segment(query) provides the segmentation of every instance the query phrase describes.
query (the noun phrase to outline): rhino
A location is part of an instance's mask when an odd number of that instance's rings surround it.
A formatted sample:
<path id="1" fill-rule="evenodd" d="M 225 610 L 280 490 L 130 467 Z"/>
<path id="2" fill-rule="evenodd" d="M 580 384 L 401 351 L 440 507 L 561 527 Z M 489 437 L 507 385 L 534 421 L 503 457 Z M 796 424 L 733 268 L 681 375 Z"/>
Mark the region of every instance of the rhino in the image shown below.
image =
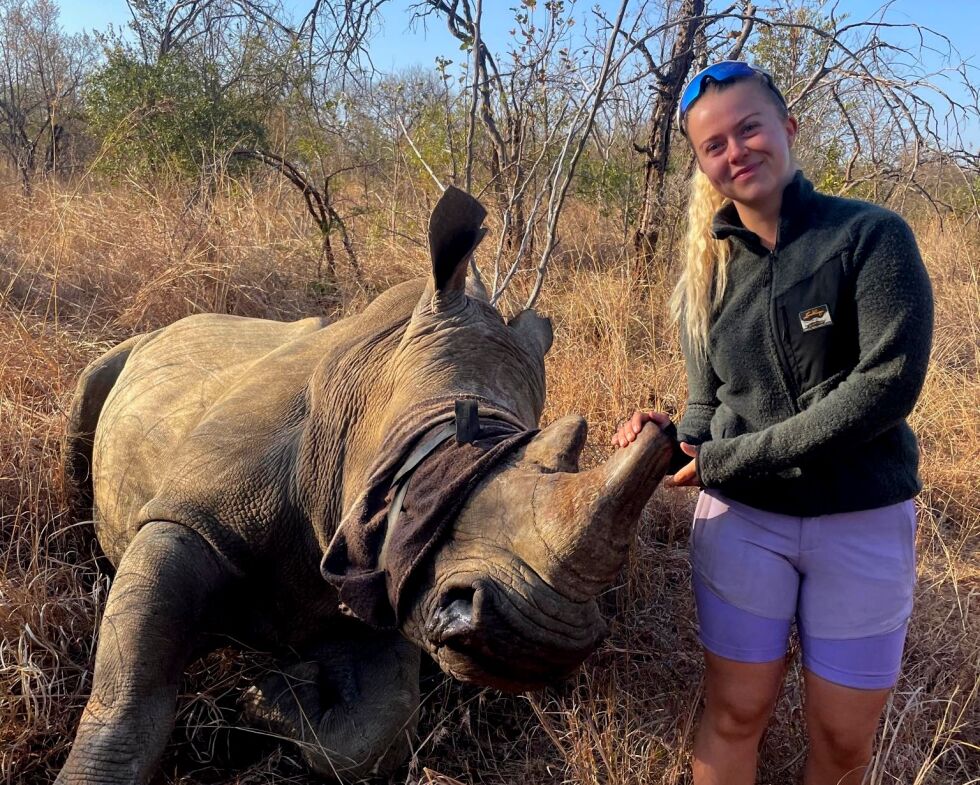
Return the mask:
<path id="1" fill-rule="evenodd" d="M 315 317 L 289 323 L 216 314 L 195 315 L 121 343 L 88 366 L 80 377 L 70 416 L 65 467 L 77 511 L 92 518 L 97 539 L 115 572 L 98 635 L 92 689 L 58 784 L 146 783 L 153 775 L 173 727 L 178 680 L 191 659 L 228 640 L 272 653 L 279 665 L 248 689 L 242 702 L 245 721 L 296 744 L 313 772 L 341 782 L 391 773 L 409 758 L 420 700 L 419 671 L 423 652 L 455 679 L 508 691 L 535 689 L 567 677 L 596 648 L 607 630 L 596 597 L 613 583 L 625 559 L 641 512 L 667 468 L 674 444 L 668 432 L 649 422 L 634 443 L 591 470 L 578 471 L 587 428 L 582 416 L 566 416 L 538 431 L 545 400 L 544 358 L 554 340 L 550 321 L 528 309 L 506 322 L 468 268 L 483 234 L 484 207 L 465 192 L 449 187 L 429 217 L 430 276 L 388 288 L 359 314 L 331 323 Z"/>

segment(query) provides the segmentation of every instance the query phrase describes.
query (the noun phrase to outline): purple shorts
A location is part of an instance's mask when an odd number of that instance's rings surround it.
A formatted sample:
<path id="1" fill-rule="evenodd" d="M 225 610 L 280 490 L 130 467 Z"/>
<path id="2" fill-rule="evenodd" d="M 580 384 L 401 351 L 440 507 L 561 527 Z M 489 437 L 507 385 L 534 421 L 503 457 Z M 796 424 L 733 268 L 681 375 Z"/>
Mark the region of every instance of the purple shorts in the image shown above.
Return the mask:
<path id="1" fill-rule="evenodd" d="M 911 501 L 871 510 L 803 518 L 758 510 L 709 490 L 700 493 L 690 545 L 701 640 L 706 649 L 720 656 L 742 662 L 767 662 L 785 657 L 791 624 L 796 619 L 806 668 L 831 682 L 867 690 L 894 687 L 899 672 L 915 582 L 915 510 Z"/>

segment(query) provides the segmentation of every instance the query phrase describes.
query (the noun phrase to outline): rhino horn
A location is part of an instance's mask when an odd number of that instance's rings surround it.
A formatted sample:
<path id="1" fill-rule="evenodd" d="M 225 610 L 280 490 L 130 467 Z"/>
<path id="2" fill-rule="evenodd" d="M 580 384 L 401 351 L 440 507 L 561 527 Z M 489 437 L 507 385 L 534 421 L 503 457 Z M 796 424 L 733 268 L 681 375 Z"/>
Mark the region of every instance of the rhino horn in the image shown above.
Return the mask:
<path id="1" fill-rule="evenodd" d="M 583 417 L 576 415 L 569 415 L 555 421 L 542 430 L 527 446 L 523 457 L 524 461 L 537 464 L 551 472 L 578 472 L 579 457 L 586 443 L 587 425 Z"/>
<path id="2" fill-rule="evenodd" d="M 537 511 L 548 511 L 536 519 L 540 537 L 547 543 L 549 568 L 545 577 L 549 583 L 571 599 L 582 601 L 595 596 L 613 582 L 626 559 L 643 508 L 667 471 L 673 449 L 672 441 L 653 423 L 648 423 L 630 446 L 619 450 L 603 464 L 589 471 L 578 473 L 555 473 L 542 478 L 535 493 L 534 505 Z"/>
<path id="3" fill-rule="evenodd" d="M 428 236 L 434 283 L 437 292 L 462 291 L 465 286 L 467 263 L 488 230 L 481 227 L 487 213 L 485 208 L 476 198 L 456 187 L 448 186 L 430 216 Z"/>

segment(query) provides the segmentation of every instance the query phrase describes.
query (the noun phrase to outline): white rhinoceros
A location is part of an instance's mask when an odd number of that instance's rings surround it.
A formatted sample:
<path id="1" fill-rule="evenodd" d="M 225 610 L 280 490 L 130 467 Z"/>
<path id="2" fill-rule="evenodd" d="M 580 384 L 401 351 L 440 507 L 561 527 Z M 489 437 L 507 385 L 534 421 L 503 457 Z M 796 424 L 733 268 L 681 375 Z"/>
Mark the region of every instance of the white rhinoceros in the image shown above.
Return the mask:
<path id="1" fill-rule="evenodd" d="M 420 649 L 456 678 L 511 691 L 537 687 L 568 675 L 593 650 L 606 630 L 595 597 L 614 580 L 625 558 L 641 510 L 666 470 L 673 440 L 650 422 L 635 443 L 592 471 L 577 472 L 587 428 L 582 417 L 568 416 L 536 432 L 545 399 L 544 357 L 552 342 L 551 323 L 528 310 L 506 324 L 478 282 L 466 279 L 469 258 L 482 236 L 483 207 L 463 192 L 450 188 L 435 209 L 429 226 L 432 278 L 396 285 L 355 316 L 330 324 L 317 318 L 290 323 L 201 314 L 126 341 L 87 367 L 79 383 L 68 435 L 67 472 L 82 505 L 91 507 L 98 539 L 117 568 L 100 629 L 92 693 L 58 784 L 145 783 L 153 774 L 173 725 L 178 681 L 190 658 L 218 636 L 280 653 L 283 666 L 248 692 L 247 719 L 297 743 L 314 771 L 347 780 L 392 771 L 408 757 L 418 706 Z"/>

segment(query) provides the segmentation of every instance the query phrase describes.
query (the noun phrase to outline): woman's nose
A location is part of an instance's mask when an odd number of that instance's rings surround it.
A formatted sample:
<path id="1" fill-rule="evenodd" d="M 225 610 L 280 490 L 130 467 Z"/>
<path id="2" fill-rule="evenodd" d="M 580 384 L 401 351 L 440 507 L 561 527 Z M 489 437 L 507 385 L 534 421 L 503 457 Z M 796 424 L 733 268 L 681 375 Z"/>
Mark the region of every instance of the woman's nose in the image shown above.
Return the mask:
<path id="1" fill-rule="evenodd" d="M 738 162 L 744 155 L 747 148 L 743 141 L 737 137 L 730 139 L 727 148 L 729 161 L 732 163 Z"/>

